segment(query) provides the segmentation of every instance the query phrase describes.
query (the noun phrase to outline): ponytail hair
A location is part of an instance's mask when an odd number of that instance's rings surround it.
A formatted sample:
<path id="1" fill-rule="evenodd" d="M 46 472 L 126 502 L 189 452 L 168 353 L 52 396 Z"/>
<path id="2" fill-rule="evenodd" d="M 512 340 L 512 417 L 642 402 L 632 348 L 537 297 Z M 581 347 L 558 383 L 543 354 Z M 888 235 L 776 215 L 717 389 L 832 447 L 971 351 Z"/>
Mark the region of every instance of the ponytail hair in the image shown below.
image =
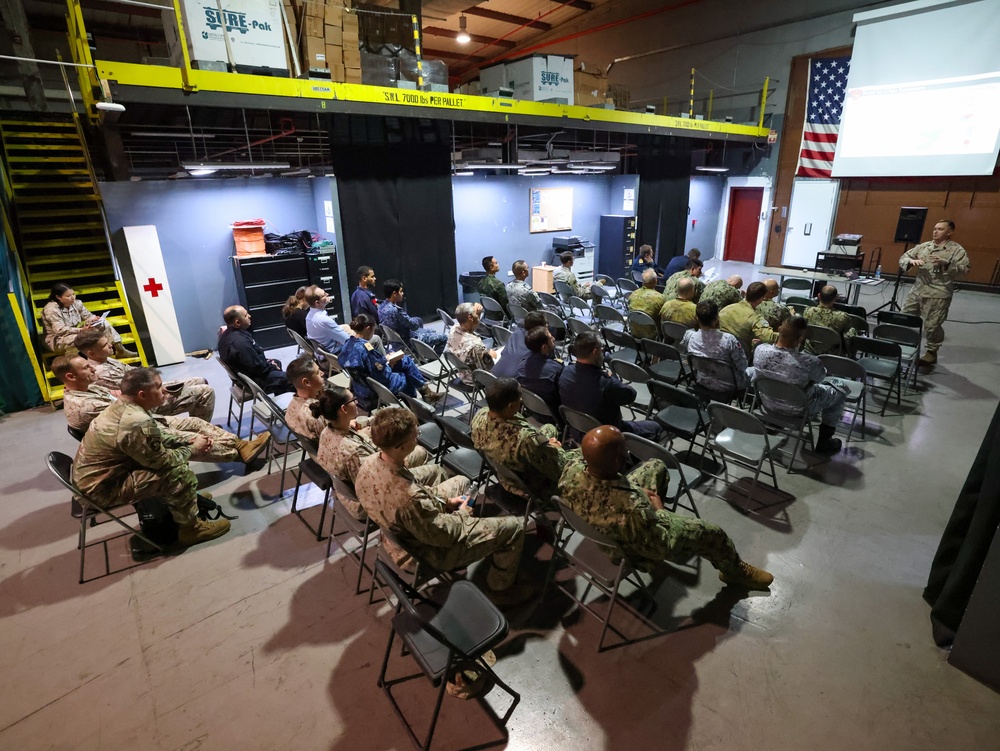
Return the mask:
<path id="1" fill-rule="evenodd" d="M 314 418 L 322 418 L 328 421 L 335 421 L 338 417 L 341 408 L 351 401 L 350 392 L 345 388 L 328 384 L 315 402 L 310 404 L 309 408 Z"/>

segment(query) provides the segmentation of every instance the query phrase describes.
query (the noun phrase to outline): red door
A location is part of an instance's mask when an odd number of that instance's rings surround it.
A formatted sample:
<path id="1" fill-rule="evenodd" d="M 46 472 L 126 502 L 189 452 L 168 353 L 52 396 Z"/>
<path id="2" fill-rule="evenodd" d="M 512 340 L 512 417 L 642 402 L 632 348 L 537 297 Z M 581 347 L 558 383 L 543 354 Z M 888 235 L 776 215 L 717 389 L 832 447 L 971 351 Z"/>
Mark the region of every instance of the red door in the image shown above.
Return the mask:
<path id="1" fill-rule="evenodd" d="M 764 188 L 733 188 L 730 192 L 730 198 L 725 246 L 723 260 L 754 262 Z"/>

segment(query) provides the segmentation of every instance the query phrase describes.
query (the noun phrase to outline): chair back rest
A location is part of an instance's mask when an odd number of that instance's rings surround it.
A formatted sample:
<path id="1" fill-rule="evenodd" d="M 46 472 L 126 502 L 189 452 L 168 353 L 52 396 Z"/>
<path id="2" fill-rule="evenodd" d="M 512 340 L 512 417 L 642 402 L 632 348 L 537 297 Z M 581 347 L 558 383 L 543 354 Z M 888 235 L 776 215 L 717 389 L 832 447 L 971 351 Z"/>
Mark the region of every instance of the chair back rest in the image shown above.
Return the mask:
<path id="1" fill-rule="evenodd" d="M 702 405 L 698 397 L 686 390 L 656 379 L 651 379 L 647 384 L 653 399 L 658 407 L 662 409 L 668 406 L 674 406 L 686 409 L 700 410 Z"/>
<path id="2" fill-rule="evenodd" d="M 728 429 L 738 432 L 754 435 L 766 435 L 766 428 L 758 418 L 750 413 L 732 406 L 714 402 L 708 404 L 708 411 L 713 425 L 718 432 L 724 429 Z"/>
<path id="3" fill-rule="evenodd" d="M 538 416 L 550 418 L 549 422 L 557 423 L 558 421 L 550 406 L 539 396 L 533 392 L 527 389 L 522 387 L 521 392 L 521 397 L 523 405 L 528 411 Z"/>
<path id="4" fill-rule="evenodd" d="M 601 425 L 597 419 L 589 415 L 567 407 L 564 405 L 559 406 L 559 412 L 564 422 L 580 433 L 585 434 L 590 430 Z"/>
<path id="5" fill-rule="evenodd" d="M 416 415 L 418 422 L 422 424 L 434 422 L 435 413 L 427 404 L 416 398 L 403 393 L 399 393 L 399 398 L 405 406 L 407 408 Z"/>
<path id="6" fill-rule="evenodd" d="M 533 494 L 519 475 L 501 463 L 495 461 L 487 455 L 486 458 L 488 464 L 496 475 L 507 484 L 513 487 L 519 492 L 530 498 Z"/>
<path id="7" fill-rule="evenodd" d="M 673 345 L 655 340 L 643 338 L 640 342 L 643 351 L 650 359 L 657 358 L 660 360 L 670 360 L 678 362 L 683 366 L 683 358 L 681 352 Z"/>
<path id="8" fill-rule="evenodd" d="M 541 311 L 545 318 L 549 328 L 558 331 L 564 331 L 566 327 L 566 324 L 560 316 L 551 310 L 544 310 Z"/>
<path id="9" fill-rule="evenodd" d="M 559 299 L 551 293 L 545 292 L 538 292 L 539 299 L 545 307 L 549 307 L 557 309 L 561 309 L 561 304 Z"/>
<path id="10" fill-rule="evenodd" d="M 620 278 L 616 280 L 617 287 L 624 292 L 634 292 L 639 288 L 637 283 L 630 279 L 626 278 Z"/>
<path id="11" fill-rule="evenodd" d="M 811 280 L 807 279 L 792 277 L 787 277 L 781 283 L 780 288 L 782 291 L 787 290 L 807 290 L 811 291 L 813 287 L 813 283 Z"/>
<path id="12" fill-rule="evenodd" d="M 638 284 L 642 284 L 642 275 L 645 269 L 634 269 L 630 271 L 630 275 L 634 282 Z"/>
<path id="13" fill-rule="evenodd" d="M 606 274 L 594 273 L 593 278 L 595 283 L 603 281 L 604 285 L 607 289 L 617 291 L 617 285 L 614 279 L 610 276 Z"/>
<path id="14" fill-rule="evenodd" d="M 884 358 L 895 359 L 900 363 L 902 358 L 902 351 L 899 343 L 883 339 L 879 339 L 862 336 L 855 336 L 850 339 L 851 348 L 855 356 L 869 356 L 877 358 Z"/>
<path id="15" fill-rule="evenodd" d="M 513 319 L 520 326 L 528 312 L 524 307 L 515 303 L 508 303 L 508 309 Z"/>
<path id="16" fill-rule="evenodd" d="M 826 370 L 828 375 L 851 380 L 865 381 L 866 373 L 863 367 L 856 361 L 849 358 L 835 355 L 824 354 L 818 356 Z"/>
<path id="17" fill-rule="evenodd" d="M 765 411 L 775 411 L 781 414 L 792 414 L 808 413 L 808 398 L 804 390 L 798 386 L 769 376 L 763 371 L 758 370 L 754 384 L 761 404 Z"/>
<path id="18" fill-rule="evenodd" d="M 251 396 L 253 392 L 248 389 L 241 378 L 224 362 L 220 356 L 217 361 L 227 374 L 234 386 L 238 387 L 244 393 L 250 391 Z"/>
<path id="19" fill-rule="evenodd" d="M 392 392 L 389 388 L 370 377 L 366 377 L 365 381 L 371 390 L 374 391 L 380 403 L 384 406 L 401 406 L 398 398 Z"/>
<path id="20" fill-rule="evenodd" d="M 290 429 L 297 440 L 301 448 L 305 451 L 307 455 L 315 460 L 318 454 L 318 442 L 315 440 L 307 436 Z"/>
<path id="21" fill-rule="evenodd" d="M 498 324 L 492 327 L 493 338 L 496 346 L 501 347 L 506 346 L 512 334 L 512 332 L 507 328 Z"/>
<path id="22" fill-rule="evenodd" d="M 420 364 L 426 364 L 439 360 L 439 356 L 431 346 L 414 337 L 411 341 L 411 347 L 415 356 Z"/>
<path id="23" fill-rule="evenodd" d="M 444 360 L 454 374 L 456 374 L 462 371 L 472 371 L 471 367 L 460 360 L 455 353 L 445 349 L 444 356 Z"/>
<path id="24" fill-rule="evenodd" d="M 330 352 L 319 347 L 316 347 L 315 351 L 315 355 L 325 361 L 328 374 L 328 376 L 343 372 L 343 368 L 340 366 L 338 356 Z"/>
<path id="25" fill-rule="evenodd" d="M 856 334 L 860 335 L 867 336 L 869 332 L 869 325 L 867 319 L 858 315 L 849 314 L 850 326 L 855 329 Z"/>
<path id="26" fill-rule="evenodd" d="M 924 322 L 920 316 L 906 313 L 885 310 L 879 311 L 876 315 L 876 320 L 878 324 L 891 324 L 921 330 Z"/>
<path id="27" fill-rule="evenodd" d="M 67 432 L 78 442 L 82 440 L 86 432 L 85 430 L 81 430 L 67 424 Z"/>
<path id="28" fill-rule="evenodd" d="M 582 536 L 598 544 L 612 549 L 624 559 L 624 554 L 617 542 L 605 534 L 599 531 L 579 515 L 558 496 L 553 496 L 553 500 L 556 504 L 567 525 Z"/>
<path id="29" fill-rule="evenodd" d="M 315 346 L 305 338 L 303 337 L 297 332 L 289 328 L 286 328 L 291 337 L 303 351 L 311 355 L 315 355 Z"/>
<path id="30" fill-rule="evenodd" d="M 387 340 L 388 341 L 393 344 L 399 345 L 399 347 L 405 351 L 408 351 L 409 347 L 403 338 L 399 334 L 399 333 L 390 327 L 386 326 L 381 326 Z"/>
<path id="31" fill-rule="evenodd" d="M 836 354 L 841 351 L 842 343 L 842 339 L 839 333 L 831 328 L 821 325 L 810 324 L 806 325 L 805 340 L 807 346 L 811 352 L 818 354 L 824 354 L 829 353 Z"/>
<path id="32" fill-rule="evenodd" d="M 451 315 L 441 308 L 437 308 L 437 312 L 439 316 L 444 323 L 446 329 L 450 329 L 454 325 L 455 321 Z"/>
<path id="33" fill-rule="evenodd" d="M 594 328 L 585 321 L 577 318 L 569 318 L 566 322 L 570 332 L 575 336 L 585 332 L 594 332 Z"/>
<path id="34" fill-rule="evenodd" d="M 685 334 L 689 329 L 682 324 L 672 321 L 662 321 L 660 325 L 661 333 L 665 342 L 678 348 Z"/>
<path id="35" fill-rule="evenodd" d="M 453 444 L 461 448 L 476 450 L 475 446 L 471 437 L 467 431 L 468 427 L 462 422 L 455 417 L 434 415 L 434 419 L 440 426 L 448 440 Z"/>
<path id="36" fill-rule="evenodd" d="M 501 304 L 490 296 L 482 295 L 481 300 L 484 310 L 484 318 L 493 321 L 501 321 L 506 320 L 506 315 Z"/>
<path id="37" fill-rule="evenodd" d="M 590 286 L 592 296 L 596 300 L 605 300 L 610 301 L 614 296 L 605 287 L 594 280 L 594 284 Z"/>
<path id="38" fill-rule="evenodd" d="M 596 304 L 593 309 L 594 318 L 603 323 L 608 323 L 625 324 L 625 320 L 621 313 L 615 308 L 609 305 L 603 304 Z"/>
<path id="39" fill-rule="evenodd" d="M 610 368 L 615 375 L 622 380 L 631 383 L 648 383 L 651 378 L 650 374 L 645 369 L 638 365 L 621 359 L 614 359 L 610 361 Z"/>
<path id="40" fill-rule="evenodd" d="M 497 380 L 497 376 L 488 371 L 480 369 L 473 370 L 473 381 L 479 389 L 484 390 L 495 381 Z"/>
<path id="41" fill-rule="evenodd" d="M 680 470 L 680 463 L 666 447 L 653 441 L 625 431 L 623 435 L 627 450 L 637 460 L 641 462 L 652 460 L 661 460 L 671 469 Z"/>
<path id="42" fill-rule="evenodd" d="M 914 347 L 920 347 L 922 332 L 918 329 L 892 324 L 877 324 L 872 332 L 872 337 L 876 339 L 880 339 L 892 341 L 905 346 Z"/>
<path id="43" fill-rule="evenodd" d="M 725 384 L 733 390 L 738 389 L 736 374 L 731 363 L 696 355 L 689 354 L 689 361 L 692 371 Z"/>
<path id="44" fill-rule="evenodd" d="M 331 473 L 330 475 L 335 493 L 337 497 L 360 504 L 354 488 L 339 477 Z"/>
<path id="45" fill-rule="evenodd" d="M 656 322 L 650 315 L 642 311 L 634 310 L 628 312 L 627 318 L 630 328 L 636 325 L 647 327 L 656 330 L 657 327 Z"/>
<path id="46" fill-rule="evenodd" d="M 625 332 L 606 327 L 601 327 L 600 332 L 609 346 L 613 346 L 624 349 L 629 349 L 638 351 L 639 347 L 637 342 L 633 336 Z"/>
<path id="47" fill-rule="evenodd" d="M 846 304 L 846 303 L 835 302 L 832 307 L 836 310 L 864 318 L 867 318 L 867 310 L 862 306 Z"/>
<path id="48" fill-rule="evenodd" d="M 588 303 L 580 297 L 571 295 L 567 303 L 572 314 L 583 314 L 587 316 L 591 316 L 593 311 Z"/>
<path id="49" fill-rule="evenodd" d="M 62 485 L 74 495 L 84 497 L 84 495 L 75 485 L 72 479 L 73 461 L 69 456 L 61 452 L 49 452 L 46 458 L 46 464 L 51 473 L 59 480 Z"/>
<path id="50" fill-rule="evenodd" d="M 568 301 L 574 294 L 573 288 L 566 282 L 556 280 L 552 283 L 556 292 L 564 301 Z"/>
<path id="51" fill-rule="evenodd" d="M 245 374 L 239 375 L 247 385 L 254 396 L 255 401 L 263 402 L 275 419 L 279 421 L 282 425 L 287 426 L 284 415 L 284 410 L 257 384 Z"/>
<path id="52" fill-rule="evenodd" d="M 783 299 L 786 305 L 800 308 L 813 307 L 817 306 L 817 301 L 814 299 L 802 296 L 797 296 L 793 295 Z"/>

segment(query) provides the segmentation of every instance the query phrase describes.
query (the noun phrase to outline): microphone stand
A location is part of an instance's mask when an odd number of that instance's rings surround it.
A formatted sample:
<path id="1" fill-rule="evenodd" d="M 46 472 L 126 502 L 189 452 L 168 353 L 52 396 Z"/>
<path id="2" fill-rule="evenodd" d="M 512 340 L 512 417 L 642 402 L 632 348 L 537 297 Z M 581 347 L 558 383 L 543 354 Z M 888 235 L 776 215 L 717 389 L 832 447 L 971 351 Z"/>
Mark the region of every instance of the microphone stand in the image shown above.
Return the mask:
<path id="1" fill-rule="evenodd" d="M 899 268 L 895 280 L 891 298 L 888 302 L 876 308 L 869 313 L 870 316 L 888 307 L 890 311 L 900 312 L 901 308 L 896 301 L 902 278 L 905 274 L 902 268 Z M 909 242 L 904 242 L 904 255 L 908 250 Z"/>

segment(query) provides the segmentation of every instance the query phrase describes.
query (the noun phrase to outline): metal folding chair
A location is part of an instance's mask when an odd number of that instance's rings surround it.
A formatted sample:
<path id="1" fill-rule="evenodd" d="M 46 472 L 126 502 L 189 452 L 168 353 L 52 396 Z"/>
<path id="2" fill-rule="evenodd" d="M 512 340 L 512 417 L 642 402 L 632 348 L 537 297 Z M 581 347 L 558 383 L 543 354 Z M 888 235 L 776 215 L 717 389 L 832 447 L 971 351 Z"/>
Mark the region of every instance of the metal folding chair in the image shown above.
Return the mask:
<path id="1" fill-rule="evenodd" d="M 484 309 L 483 319 L 490 324 L 496 323 L 505 324 L 509 320 L 505 311 L 500 303 L 491 297 L 483 295 L 480 301 Z"/>
<path id="2" fill-rule="evenodd" d="M 729 474 L 727 457 L 739 465 L 754 471 L 753 479 L 747 492 L 747 510 L 750 511 L 750 503 L 765 461 L 769 464 L 774 489 L 779 489 L 766 427 L 757 417 L 743 410 L 727 405 L 713 403 L 708 406 L 711 423 L 709 436 L 704 447 L 714 455 L 717 450 L 722 459 L 724 472 L 723 481 L 729 484 Z M 764 506 L 772 504 L 760 504 Z"/>
<path id="3" fill-rule="evenodd" d="M 839 355 L 842 350 L 842 337 L 838 332 L 827 326 L 810 324 L 806 326 L 805 341 L 805 350 L 813 354 L 820 355 L 826 354 Z"/>
<path id="4" fill-rule="evenodd" d="M 297 345 L 300 352 L 306 353 L 315 358 L 315 345 L 292 329 L 286 327 L 286 331 L 292 339 Z"/>
<path id="5" fill-rule="evenodd" d="M 698 397 L 682 388 L 653 379 L 649 381 L 648 386 L 653 402 L 653 419 L 666 429 L 671 434 L 688 441 L 693 449 L 700 435 L 703 439 L 707 433 L 709 418 L 704 406 Z"/>
<path id="6" fill-rule="evenodd" d="M 291 512 L 316 536 L 317 541 L 322 541 L 325 518 L 329 508 L 331 492 L 333 485 L 331 476 L 319 463 L 317 459 L 318 449 L 317 443 L 308 437 L 292 432 L 301 448 L 303 453 L 297 466 L 292 469 L 296 482 L 291 508 Z M 302 516 L 302 512 L 297 506 L 298 496 L 304 477 L 323 492 L 323 504 L 319 522 L 315 528 Z"/>
<path id="7" fill-rule="evenodd" d="M 676 385 L 689 377 L 683 361 L 683 357 L 680 352 L 675 346 L 662 342 L 649 339 L 643 339 L 639 342 L 642 353 L 645 357 L 644 366 L 653 378 Z"/>
<path id="8" fill-rule="evenodd" d="M 682 324 L 672 321 L 662 321 L 660 325 L 661 334 L 664 342 L 680 349 L 681 349 L 681 343 L 685 335 L 690 329 Z"/>
<path id="9" fill-rule="evenodd" d="M 524 307 L 515 303 L 509 303 L 508 307 L 511 317 L 516 325 L 523 326 L 523 322 L 528 312 Z"/>
<path id="10" fill-rule="evenodd" d="M 863 367 L 857 362 L 848 358 L 834 355 L 820 355 L 819 358 L 826 369 L 828 377 L 836 377 L 846 382 L 850 390 L 845 396 L 845 404 L 850 405 L 853 416 L 845 444 L 850 442 L 859 414 L 862 420 L 862 434 L 866 431 L 867 390 L 866 385 L 867 374 Z"/>
<path id="11" fill-rule="evenodd" d="M 680 462 L 670 451 L 660 444 L 637 435 L 626 432 L 624 436 L 628 452 L 639 462 L 657 459 L 664 462 L 667 466 L 669 478 L 666 497 L 660 497 L 666 507 L 675 512 L 680 504 L 681 495 L 686 495 L 691 505 L 683 507 L 700 518 L 691 490 L 703 477 L 703 471 Z"/>
<path id="12" fill-rule="evenodd" d="M 268 446 L 267 459 L 267 474 L 271 473 L 271 464 L 277 461 L 278 449 L 281 449 L 282 463 L 279 495 L 283 494 L 286 473 L 288 466 L 288 457 L 291 452 L 300 448 L 295 434 L 288 426 L 284 416 L 284 408 L 278 405 L 266 392 L 246 375 L 240 375 L 255 397 L 255 405 L 260 404 L 266 412 L 268 418 L 264 423 L 272 437 Z"/>
<path id="13" fill-rule="evenodd" d="M 571 297 L 575 295 L 574 289 L 568 283 L 556 280 L 554 280 L 553 285 L 556 294 L 562 303 L 568 303 Z"/>
<path id="14" fill-rule="evenodd" d="M 552 424 L 559 426 L 561 423 L 558 417 L 541 397 L 529 390 L 522 387 L 521 392 L 521 397 L 524 409 L 540 422 Z"/>
<path id="15" fill-rule="evenodd" d="M 915 386 L 916 377 L 921 349 L 922 330 L 918 328 L 886 323 L 878 323 L 872 331 L 872 338 L 891 341 L 900 345 L 904 385 Z"/>
<path id="16" fill-rule="evenodd" d="M 609 360 L 615 360 L 619 359 L 636 364 L 642 362 L 642 354 L 640 346 L 634 337 L 626 332 L 607 327 L 601 327 L 600 332 L 605 344 Z"/>
<path id="17" fill-rule="evenodd" d="M 745 398 L 745 388 L 741 388 L 738 384 L 738 378 L 732 363 L 696 355 L 689 353 L 688 358 L 692 375 L 691 390 L 705 402 L 716 401 L 723 403 L 729 403 L 736 399 L 739 406 L 742 406 Z M 704 379 L 699 381 L 699 375 L 724 384 L 727 388 L 719 390 L 706 386 Z"/>
<path id="18" fill-rule="evenodd" d="M 341 544 L 345 552 L 359 567 L 355 591 L 356 595 L 362 593 L 361 582 L 364 572 L 373 573 L 373 569 L 366 563 L 367 553 L 371 542 L 378 542 L 379 529 L 375 522 L 367 518 L 363 521 L 356 519 L 345 510 L 337 515 L 337 503 L 344 499 L 360 504 L 353 488 L 336 476 L 330 475 L 334 492 L 337 499 L 331 516 L 326 557 L 330 557 L 334 540 L 342 535 L 347 534 L 355 538 L 361 546 L 356 550 L 349 550 Z M 342 525 L 346 528 L 346 532 L 335 533 L 335 525 L 339 515 Z"/>
<path id="19" fill-rule="evenodd" d="M 627 330 L 627 325 L 626 320 L 622 313 L 615 308 L 609 305 L 595 303 L 593 310 L 593 317 L 601 328 L 608 328 L 624 332 Z"/>
<path id="20" fill-rule="evenodd" d="M 225 371 L 231 382 L 229 403 L 227 413 L 227 427 L 232 427 L 232 418 L 237 417 L 236 436 L 242 438 L 242 421 L 246 402 L 254 402 L 253 392 L 246 387 L 243 382 L 219 357 L 215 359 Z M 239 406 L 238 417 L 234 409 L 235 404 Z M 249 438 L 252 438 L 252 424 Z"/>
<path id="21" fill-rule="evenodd" d="M 815 442 L 809 411 L 808 398 L 803 388 L 787 382 L 770 377 L 765 372 L 758 370 L 755 378 L 756 403 L 760 409 L 757 416 L 765 424 L 791 437 L 794 441 L 787 472 L 791 473 L 803 441 L 806 437 L 813 446 Z"/>
<path id="22" fill-rule="evenodd" d="M 804 292 L 809 293 L 803 296 L 807 298 L 812 294 L 813 283 L 810 279 L 806 279 L 793 277 L 786 277 L 781 283 L 780 292 L 778 300 L 787 304 L 791 304 L 789 300 L 789 295 L 796 295 Z"/>
<path id="23" fill-rule="evenodd" d="M 901 403 L 901 394 L 902 350 L 899 344 L 891 341 L 860 336 L 850 338 L 850 347 L 855 359 L 864 368 L 868 379 L 877 378 L 888 382 L 888 388 L 880 414 L 884 416 L 885 410 L 892 395 L 893 386 L 895 386 L 897 408 Z"/>
<path id="24" fill-rule="evenodd" d="M 627 405 L 634 419 L 639 416 L 648 417 L 652 410 L 652 399 L 647 385 L 651 379 L 649 372 L 642 366 L 622 359 L 611 359 L 609 365 L 613 374 L 631 386 L 636 392 L 636 397 L 632 403 Z"/>

